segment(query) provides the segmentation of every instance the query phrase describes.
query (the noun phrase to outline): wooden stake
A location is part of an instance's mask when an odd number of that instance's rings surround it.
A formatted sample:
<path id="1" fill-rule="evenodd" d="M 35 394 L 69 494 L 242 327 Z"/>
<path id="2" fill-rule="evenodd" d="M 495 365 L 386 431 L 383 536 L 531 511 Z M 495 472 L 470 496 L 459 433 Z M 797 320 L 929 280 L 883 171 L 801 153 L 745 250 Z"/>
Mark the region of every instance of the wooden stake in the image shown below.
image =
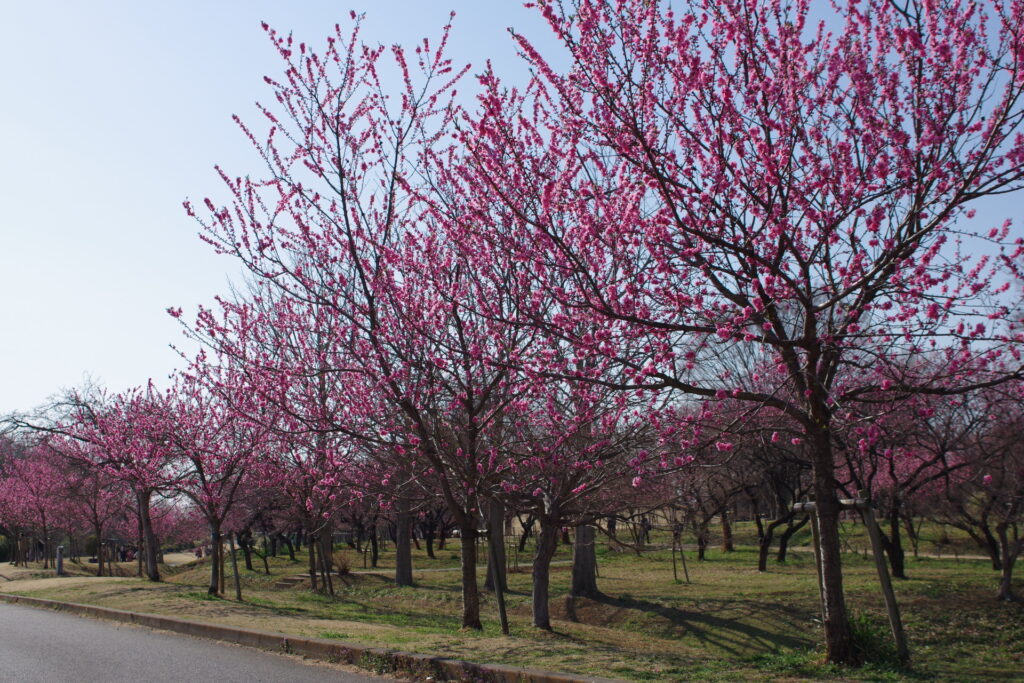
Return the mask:
<path id="1" fill-rule="evenodd" d="M 880 531 L 872 508 L 861 491 L 861 497 L 856 499 L 840 499 L 840 505 L 845 508 L 856 509 L 862 511 L 871 543 L 872 549 L 891 628 L 900 662 L 905 665 L 910 661 L 909 649 L 882 547 Z M 810 515 L 820 595 L 822 603 L 822 613 L 824 618 L 824 593 L 823 589 L 818 524 L 816 504 L 812 502 L 795 503 L 791 509 L 798 512 L 806 512 Z"/>
<path id="2" fill-rule="evenodd" d="M 674 581 L 678 583 L 678 577 L 676 557 L 676 552 L 677 538 L 675 534 L 673 534 L 672 545 L 672 562 Z"/>
<path id="3" fill-rule="evenodd" d="M 242 597 L 239 572 L 237 564 L 235 540 L 235 533 L 229 534 L 229 539 L 231 555 L 231 561 L 236 595 L 236 599 L 240 602 L 242 601 Z"/>
<path id="4" fill-rule="evenodd" d="M 889 573 L 887 564 L 884 557 L 881 541 L 880 531 L 871 506 L 868 504 L 863 507 L 863 514 L 870 538 L 876 566 L 888 614 L 891 629 L 897 649 L 899 659 L 902 664 L 908 664 L 910 660 L 909 649 Z"/>
<path id="5" fill-rule="evenodd" d="M 813 547 L 819 592 L 819 598 L 822 617 L 822 623 L 824 623 L 826 613 L 823 580 L 821 554 L 819 536 L 819 529 L 816 504 L 812 502 L 805 502 L 793 504 L 793 510 L 799 512 L 805 512 L 809 514 L 812 533 Z"/>
<path id="6" fill-rule="evenodd" d="M 679 550 L 679 554 L 684 572 L 685 581 L 688 585 L 690 582 L 690 577 L 689 577 L 687 565 L 685 557 L 685 553 L 680 538 Z"/>

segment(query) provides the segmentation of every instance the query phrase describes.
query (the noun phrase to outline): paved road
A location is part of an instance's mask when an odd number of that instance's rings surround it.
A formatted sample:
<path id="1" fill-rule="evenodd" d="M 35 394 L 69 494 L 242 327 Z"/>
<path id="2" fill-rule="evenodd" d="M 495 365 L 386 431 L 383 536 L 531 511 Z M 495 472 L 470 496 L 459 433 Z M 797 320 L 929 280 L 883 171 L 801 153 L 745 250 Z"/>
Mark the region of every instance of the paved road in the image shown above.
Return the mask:
<path id="1" fill-rule="evenodd" d="M 191 681 L 301 683 L 323 683 L 327 681 L 380 683 L 388 679 L 350 673 L 338 667 L 305 663 L 298 659 L 231 645 L 38 609 L 0 603 L 0 681 L 24 683 L 146 682 L 151 683 L 180 683 Z"/>

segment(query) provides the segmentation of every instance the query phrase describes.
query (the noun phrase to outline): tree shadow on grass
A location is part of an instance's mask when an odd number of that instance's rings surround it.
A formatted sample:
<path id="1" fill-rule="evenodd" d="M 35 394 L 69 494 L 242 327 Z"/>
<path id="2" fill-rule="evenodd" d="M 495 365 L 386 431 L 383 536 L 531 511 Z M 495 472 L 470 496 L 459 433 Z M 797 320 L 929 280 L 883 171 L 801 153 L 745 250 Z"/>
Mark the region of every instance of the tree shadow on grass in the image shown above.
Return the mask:
<path id="1" fill-rule="evenodd" d="M 686 611 L 675 607 L 626 596 L 617 597 L 605 595 L 594 601 L 606 607 L 623 611 L 630 610 L 656 615 L 665 621 L 675 631 L 683 630 L 683 637 L 690 637 L 705 645 L 737 657 L 743 657 L 786 649 L 808 649 L 816 645 L 811 636 L 794 635 L 805 630 L 813 615 L 791 606 L 753 601 L 708 601 L 705 608 L 698 611 Z"/>

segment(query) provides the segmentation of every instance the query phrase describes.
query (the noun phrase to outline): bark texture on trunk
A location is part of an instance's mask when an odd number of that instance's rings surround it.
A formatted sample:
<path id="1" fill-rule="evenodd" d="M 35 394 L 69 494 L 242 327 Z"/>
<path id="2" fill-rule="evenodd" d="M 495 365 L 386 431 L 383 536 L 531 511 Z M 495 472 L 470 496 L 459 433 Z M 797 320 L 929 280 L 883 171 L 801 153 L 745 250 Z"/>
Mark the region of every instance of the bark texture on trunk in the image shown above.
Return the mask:
<path id="1" fill-rule="evenodd" d="M 704 561 L 706 558 L 706 553 L 708 545 L 708 532 L 706 528 L 698 528 L 695 534 L 697 542 L 698 558 L 699 561 Z"/>
<path id="2" fill-rule="evenodd" d="M 550 564 L 557 548 L 559 537 L 559 526 L 550 518 L 546 516 L 540 518 L 540 526 L 532 569 L 532 604 L 533 626 L 546 630 L 552 630 L 550 622 L 549 597 Z"/>
<path id="3" fill-rule="evenodd" d="M 529 515 L 526 522 L 522 524 L 522 533 L 519 540 L 518 547 L 518 552 L 522 553 L 525 552 L 526 545 L 532 533 L 535 522 L 535 518 L 533 515 Z"/>
<path id="4" fill-rule="evenodd" d="M 296 563 L 295 548 L 291 540 L 288 536 L 281 536 L 282 540 L 284 541 L 286 545 L 288 550 L 289 560 Z"/>
<path id="5" fill-rule="evenodd" d="M 328 594 L 334 596 L 334 591 L 332 575 L 333 567 L 333 533 L 329 525 L 321 531 L 316 541 L 319 543 L 318 561 L 321 574 L 321 587 Z"/>
<path id="6" fill-rule="evenodd" d="M 410 512 L 408 499 L 402 498 L 397 502 L 396 529 L 395 540 L 396 558 L 395 582 L 397 586 L 413 586 L 413 570 L 410 538 L 412 533 L 412 520 Z"/>
<path id="7" fill-rule="evenodd" d="M 434 548 L 434 531 L 426 531 L 424 533 L 426 549 L 427 556 L 431 559 L 437 559 L 435 555 Z"/>
<path id="8" fill-rule="evenodd" d="M 308 542 L 308 571 L 311 583 L 311 590 L 315 592 L 318 591 L 318 574 L 316 544 L 312 542 Z M 313 541 L 311 537 L 309 541 Z"/>
<path id="9" fill-rule="evenodd" d="M 214 596 L 218 594 L 220 584 L 219 575 L 219 569 L 220 565 L 219 558 L 219 550 L 221 546 L 221 534 L 218 527 L 211 527 L 211 543 L 212 555 L 210 564 L 211 570 L 210 579 L 210 583 L 208 587 L 208 595 Z"/>
<path id="10" fill-rule="evenodd" d="M 720 517 L 722 536 L 722 544 L 721 548 L 723 552 L 733 552 L 734 548 L 733 533 L 728 511 L 726 508 L 723 508 Z"/>
<path id="11" fill-rule="evenodd" d="M 887 538 L 883 534 L 883 547 L 889 560 L 891 573 L 894 578 L 906 579 L 905 564 L 905 553 L 902 542 L 901 530 L 900 507 L 899 501 L 895 500 L 892 505 L 889 516 L 890 533 Z"/>
<path id="12" fill-rule="evenodd" d="M 1014 566 L 1024 544 L 1024 540 L 1012 540 L 1008 532 L 1008 524 L 999 524 L 996 529 L 1001 551 L 1001 575 L 999 591 L 997 597 L 1001 600 L 1018 602 L 1022 599 L 1014 593 L 1012 587 L 1012 579 Z"/>
<path id="13" fill-rule="evenodd" d="M 461 561 L 463 608 L 462 627 L 481 631 L 479 592 L 476 572 L 477 562 L 477 548 L 476 544 L 478 533 L 475 528 L 462 528 L 460 540 L 461 546 Z"/>
<path id="14" fill-rule="evenodd" d="M 981 514 L 979 528 L 980 534 L 975 530 L 968 528 L 968 532 L 979 546 L 989 555 L 992 565 L 993 571 L 1002 571 L 1002 566 L 1001 551 L 997 540 L 990 529 L 989 518 L 989 513 L 986 511 Z"/>
<path id="15" fill-rule="evenodd" d="M 506 552 L 504 542 L 504 531 L 505 505 L 498 499 L 490 499 L 488 506 L 488 512 L 487 523 L 489 551 L 488 556 L 488 569 L 485 584 L 485 590 L 495 591 L 495 580 L 503 592 L 507 592 Z"/>
<path id="16" fill-rule="evenodd" d="M 759 539 L 759 550 L 758 563 L 757 567 L 759 572 L 767 572 L 767 561 L 774 535 L 774 527 L 770 525 L 763 531 Z"/>
<path id="17" fill-rule="evenodd" d="M 597 585 L 597 563 L 595 543 L 596 534 L 594 526 L 587 524 L 576 526 L 576 533 L 573 551 L 573 559 L 570 595 L 577 597 L 599 598 L 601 594 Z"/>
<path id="18" fill-rule="evenodd" d="M 152 491 L 148 490 L 142 490 L 137 493 L 137 501 L 145 551 L 145 570 L 147 578 L 151 581 L 157 582 L 161 580 L 157 558 L 158 542 L 154 530 L 150 510 Z"/>
<path id="19" fill-rule="evenodd" d="M 245 566 L 248 571 L 255 571 L 252 562 L 252 557 L 254 546 L 252 534 L 248 531 L 241 534 L 235 534 L 235 537 L 241 550 L 242 549 Z"/>
<path id="20" fill-rule="evenodd" d="M 807 514 L 800 521 L 795 524 L 791 522 L 787 527 L 780 535 L 779 540 L 779 548 L 776 560 L 779 563 L 785 563 L 787 555 L 789 542 L 793 535 L 807 524 L 810 518 Z"/>
<path id="21" fill-rule="evenodd" d="M 841 511 L 834 474 L 834 462 L 829 432 L 823 428 L 814 435 L 812 459 L 815 498 L 819 529 L 819 564 L 821 581 L 823 620 L 827 660 L 832 663 L 853 665 L 857 664 L 844 595 L 841 556 L 839 519 Z"/>

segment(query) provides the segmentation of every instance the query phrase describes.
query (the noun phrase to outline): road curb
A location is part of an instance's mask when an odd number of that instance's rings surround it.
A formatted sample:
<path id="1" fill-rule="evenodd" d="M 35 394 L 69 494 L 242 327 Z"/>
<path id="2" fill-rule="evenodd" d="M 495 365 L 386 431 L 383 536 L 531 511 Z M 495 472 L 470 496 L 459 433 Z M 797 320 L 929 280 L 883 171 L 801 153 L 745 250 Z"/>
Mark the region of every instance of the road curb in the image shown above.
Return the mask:
<path id="1" fill-rule="evenodd" d="M 453 681 L 468 683 L 621 683 L 614 679 L 587 677 L 498 665 L 488 665 L 421 654 L 381 649 L 324 639 L 295 637 L 286 634 L 246 629 L 144 613 L 139 613 L 96 606 L 0 593 L 0 601 L 170 631 L 192 636 L 242 645 L 268 651 L 299 655 L 322 661 L 348 664 L 377 673 L 393 673 L 408 676 L 418 680 Z"/>

